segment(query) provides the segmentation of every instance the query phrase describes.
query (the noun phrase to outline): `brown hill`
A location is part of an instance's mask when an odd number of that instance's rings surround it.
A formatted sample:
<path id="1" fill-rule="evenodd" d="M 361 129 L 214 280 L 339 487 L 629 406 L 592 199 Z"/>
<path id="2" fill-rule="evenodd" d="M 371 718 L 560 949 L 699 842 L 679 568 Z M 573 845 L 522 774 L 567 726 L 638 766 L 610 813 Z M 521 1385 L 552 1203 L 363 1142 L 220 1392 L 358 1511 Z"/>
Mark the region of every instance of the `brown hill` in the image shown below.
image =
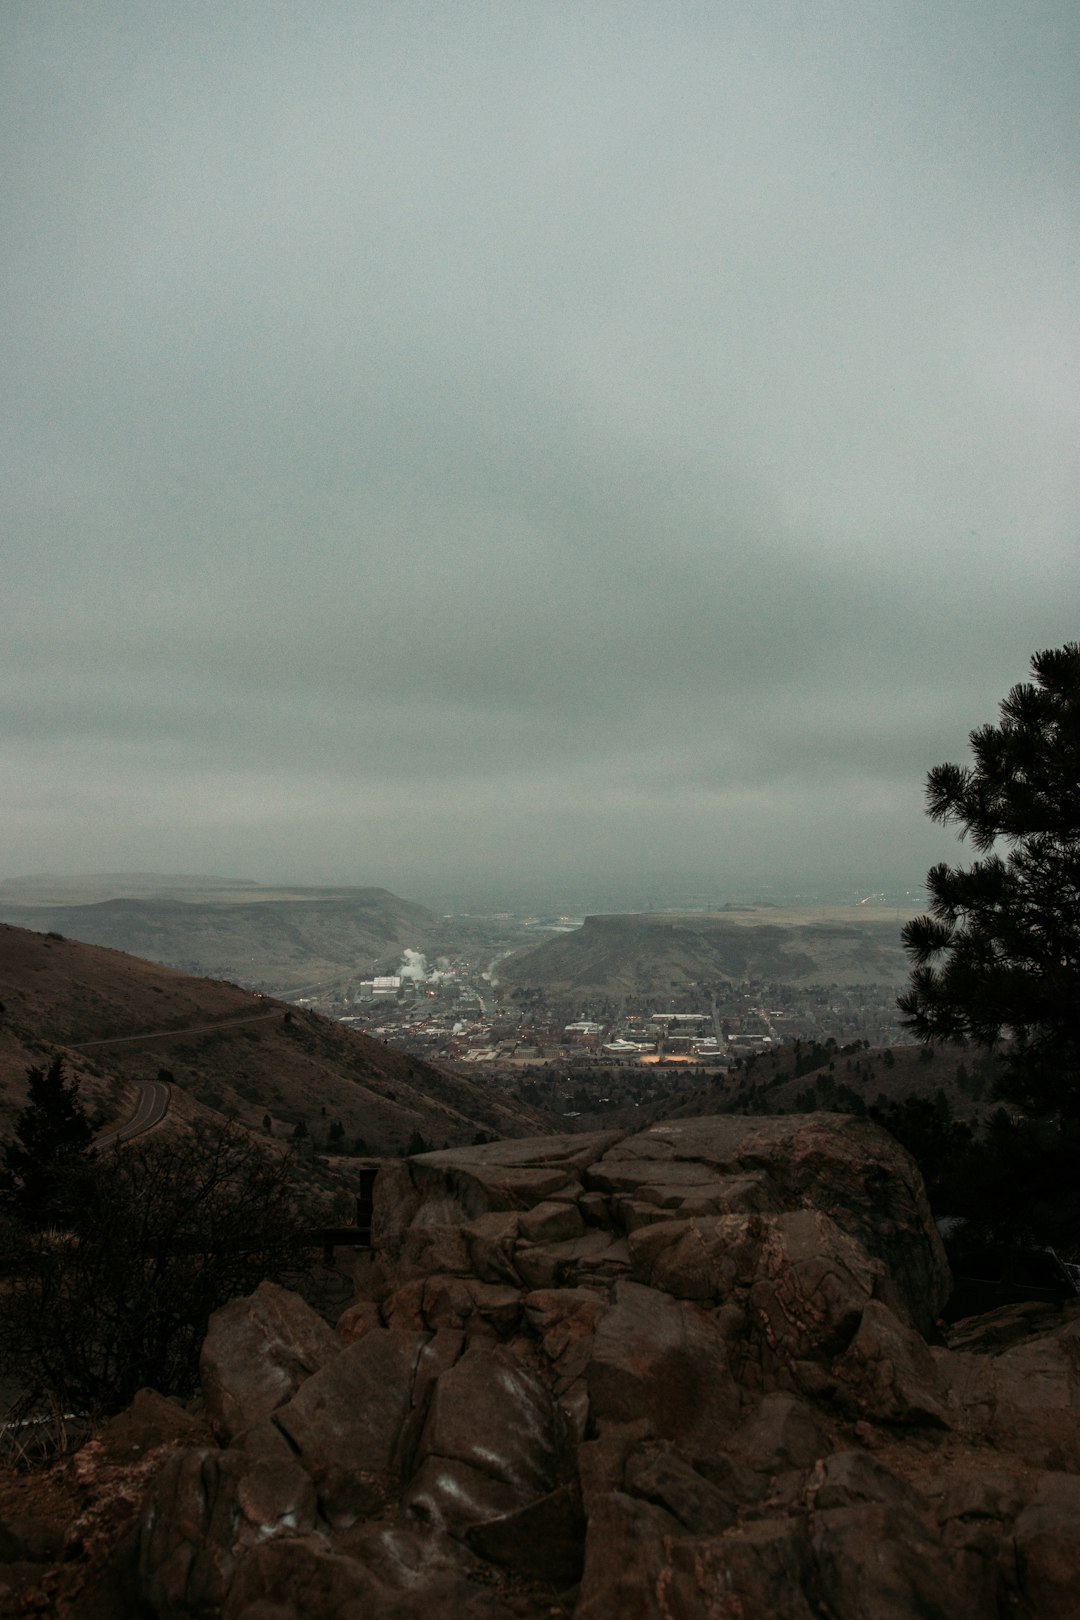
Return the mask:
<path id="1" fill-rule="evenodd" d="M 1001 1058 L 964 1048 L 919 1046 L 870 1048 L 861 1042 L 828 1048 L 808 1039 L 746 1059 L 732 1073 L 685 1088 L 674 1102 L 669 1099 L 649 1110 L 649 1119 L 692 1118 L 704 1113 L 800 1113 L 824 1108 L 853 1113 L 880 1103 L 903 1103 L 912 1097 L 943 1094 L 954 1116 L 968 1121 L 988 1115 L 996 1106 L 995 1087 L 1000 1078 Z"/>
<path id="2" fill-rule="evenodd" d="M 432 913 L 381 888 L 267 888 L 250 883 L 136 874 L 94 878 L 10 880 L 0 886 L 0 920 L 25 928 L 59 932 L 70 938 L 127 951 L 142 958 L 280 993 L 344 973 L 370 972 L 376 961 L 399 956 L 405 946 L 422 948 L 438 921 Z"/>
<path id="3" fill-rule="evenodd" d="M 908 971 L 900 941 L 899 925 L 891 913 L 885 918 L 857 907 L 812 912 L 749 908 L 744 911 L 703 914 L 651 913 L 586 917 L 583 927 L 511 956 L 499 965 L 501 987 L 542 988 L 551 993 L 601 994 L 608 996 L 645 996 L 674 992 L 698 984 L 761 980 L 774 983 L 904 984 Z"/>
<path id="4" fill-rule="evenodd" d="M 156 1079 L 163 1070 L 185 1097 L 261 1131 L 267 1114 L 275 1136 L 288 1136 L 302 1120 L 320 1148 L 325 1145 L 330 1123 L 341 1122 L 346 1147 L 362 1138 L 370 1154 L 394 1154 L 406 1146 L 415 1132 L 430 1144 L 471 1142 L 478 1132 L 509 1136 L 551 1128 L 546 1117 L 462 1077 L 452 1076 L 343 1026 L 220 981 L 201 979 L 110 950 L 0 924 L 0 1134 L 6 1134 L 25 1097 L 25 1070 L 63 1051 L 82 1085 L 86 1101 L 104 1120 L 125 1120 L 133 1111 L 137 1082 Z"/>

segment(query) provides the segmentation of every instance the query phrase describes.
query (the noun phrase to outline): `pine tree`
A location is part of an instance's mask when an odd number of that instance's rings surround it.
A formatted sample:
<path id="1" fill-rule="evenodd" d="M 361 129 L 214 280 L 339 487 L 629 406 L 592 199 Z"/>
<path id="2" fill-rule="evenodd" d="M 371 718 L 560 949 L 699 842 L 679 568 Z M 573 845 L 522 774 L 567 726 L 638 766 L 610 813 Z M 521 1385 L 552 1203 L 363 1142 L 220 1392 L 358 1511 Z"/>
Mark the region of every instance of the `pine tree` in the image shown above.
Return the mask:
<path id="1" fill-rule="evenodd" d="M 974 766 L 939 765 L 927 777 L 927 811 L 934 821 L 956 824 L 984 857 L 967 869 L 938 864 L 927 875 L 932 914 L 914 919 L 903 930 L 904 944 L 914 964 L 908 991 L 899 1001 L 905 1025 L 925 1040 L 968 1040 L 987 1048 L 1005 1040 L 1007 1094 L 1027 1106 L 1080 1117 L 1080 642 L 1033 656 L 1034 683 L 1015 685 L 1000 706 L 1000 725 L 987 725 L 970 734 Z"/>
<path id="2" fill-rule="evenodd" d="M 65 1079 L 63 1057 L 57 1056 L 45 1070 L 35 1067 L 28 1070 L 29 1101 L 17 1118 L 14 1140 L 4 1146 L 0 1174 L 0 1197 L 13 1214 L 32 1227 L 65 1223 L 79 1207 L 81 1184 L 92 1156 L 93 1132 L 78 1094 L 78 1081 Z"/>

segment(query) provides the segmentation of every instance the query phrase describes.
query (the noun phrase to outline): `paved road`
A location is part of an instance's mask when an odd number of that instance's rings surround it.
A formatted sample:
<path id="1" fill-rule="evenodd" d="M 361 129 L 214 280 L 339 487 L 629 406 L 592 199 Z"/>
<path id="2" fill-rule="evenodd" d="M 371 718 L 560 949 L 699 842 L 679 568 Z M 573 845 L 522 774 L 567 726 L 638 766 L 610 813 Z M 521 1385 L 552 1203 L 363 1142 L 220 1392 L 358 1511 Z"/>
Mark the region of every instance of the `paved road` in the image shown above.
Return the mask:
<path id="1" fill-rule="evenodd" d="M 110 1146 L 117 1142 L 130 1140 L 153 1128 L 166 1116 L 170 1098 L 170 1085 L 157 1080 L 139 1083 L 139 1100 L 135 1114 L 125 1124 L 105 1130 L 96 1137 L 94 1144 L 98 1148 Z"/>
<path id="2" fill-rule="evenodd" d="M 86 1050 L 148 1040 L 165 1039 L 192 1034 L 208 1033 L 245 1024 L 273 1019 L 281 1019 L 283 1015 L 279 1009 L 272 1011 L 200 1025 L 146 1032 L 127 1036 L 98 1039 L 78 1043 L 64 1042 L 72 1050 Z"/>

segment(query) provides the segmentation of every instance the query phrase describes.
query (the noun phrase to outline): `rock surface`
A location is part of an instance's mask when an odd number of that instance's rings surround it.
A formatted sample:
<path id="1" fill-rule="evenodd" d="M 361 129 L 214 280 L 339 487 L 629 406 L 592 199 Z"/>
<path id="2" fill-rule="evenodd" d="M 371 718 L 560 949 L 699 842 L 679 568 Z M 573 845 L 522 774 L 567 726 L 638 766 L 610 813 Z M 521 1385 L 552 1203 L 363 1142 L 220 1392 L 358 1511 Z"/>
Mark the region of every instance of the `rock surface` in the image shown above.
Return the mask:
<path id="1" fill-rule="evenodd" d="M 815 1116 L 678 1120 L 625 1139 L 612 1133 L 500 1143 L 426 1155 L 388 1167 L 376 1188 L 375 1255 L 357 1269 L 360 1297 L 333 1333 L 290 1296 L 264 1288 L 215 1317 L 203 1357 L 206 1430 L 190 1433 L 153 1415 L 166 1440 L 141 1458 L 138 1530 L 112 1580 L 129 1609 L 162 1620 L 360 1620 L 364 1616 L 665 1620 L 767 1615 L 787 1620 L 1066 1616 L 1080 1614 L 1080 1308 L 1003 1312 L 926 1340 L 950 1283 L 918 1174 L 892 1139 L 862 1122 Z M 25 1549 L 24 1530 L 0 1520 L 0 1560 Z"/>

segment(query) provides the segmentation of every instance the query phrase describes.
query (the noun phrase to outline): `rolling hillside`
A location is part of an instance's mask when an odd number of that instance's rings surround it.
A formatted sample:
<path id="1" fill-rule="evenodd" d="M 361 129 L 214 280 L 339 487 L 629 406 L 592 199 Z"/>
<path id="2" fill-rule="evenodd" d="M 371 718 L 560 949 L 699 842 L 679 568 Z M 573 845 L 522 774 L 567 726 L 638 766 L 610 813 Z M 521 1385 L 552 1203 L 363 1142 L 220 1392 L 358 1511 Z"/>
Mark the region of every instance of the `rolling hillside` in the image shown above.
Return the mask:
<path id="1" fill-rule="evenodd" d="M 370 1154 L 398 1153 L 416 1132 L 432 1144 L 471 1142 L 478 1132 L 502 1137 L 543 1132 L 553 1127 L 547 1117 L 463 1077 L 452 1076 L 344 1026 L 222 982 L 198 978 L 117 952 L 0 924 L 0 1135 L 6 1135 L 25 1096 L 26 1068 L 64 1052 L 100 1122 L 124 1119 L 133 1111 L 137 1082 L 167 1076 L 182 1096 L 262 1132 L 268 1115 L 274 1137 L 288 1137 L 301 1120 L 319 1148 L 325 1147 L 331 1121 L 341 1122 L 346 1147 L 362 1138 Z"/>

